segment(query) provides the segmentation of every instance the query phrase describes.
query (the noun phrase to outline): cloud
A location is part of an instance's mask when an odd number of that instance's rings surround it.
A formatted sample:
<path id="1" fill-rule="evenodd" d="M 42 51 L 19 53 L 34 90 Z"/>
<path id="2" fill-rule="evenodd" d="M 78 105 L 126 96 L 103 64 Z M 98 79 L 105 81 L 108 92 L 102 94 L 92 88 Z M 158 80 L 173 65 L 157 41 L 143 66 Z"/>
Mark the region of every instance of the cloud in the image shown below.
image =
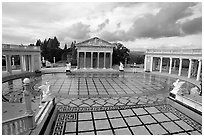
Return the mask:
<path id="1" fill-rule="evenodd" d="M 193 14 L 193 10 L 192 12 L 189 8 L 197 4 L 195 3 L 161 3 L 163 4 L 159 4 L 160 8 L 159 12 L 156 15 L 148 13 L 140 17 L 135 19 L 132 25 L 127 31 L 117 30 L 113 32 L 104 31 L 102 35 L 103 37 L 108 39 L 109 40 L 118 40 L 129 41 L 133 41 L 137 38 L 158 38 L 165 37 L 182 36 L 181 29 L 182 29 L 179 23 L 177 23 L 178 20 L 189 16 Z M 199 25 L 199 27 L 195 27 L 199 29 L 201 25 L 197 22 L 193 23 L 193 22 L 188 24 L 184 24 L 183 28 L 185 29 L 184 32 L 189 30 L 184 28 L 186 27 L 184 26 L 188 26 L 190 30 L 195 28 L 194 24 L 195 25 Z M 191 35 L 192 34 L 196 31 L 192 31 Z"/>
<path id="2" fill-rule="evenodd" d="M 121 23 L 117 23 L 117 28 L 119 29 L 121 25 Z"/>
<path id="3" fill-rule="evenodd" d="M 82 22 L 78 22 L 78 23 L 73 24 L 70 26 L 69 26 L 63 30 L 59 32 L 58 31 L 60 39 L 67 39 L 68 36 L 71 39 L 75 40 L 79 40 L 86 39 L 90 37 L 90 25 L 83 24 Z"/>
<path id="4" fill-rule="evenodd" d="M 117 30 L 119 31 L 109 32 L 110 31 L 105 31 L 101 34 L 101 38 L 111 42 L 113 42 L 117 41 L 122 40 L 122 37 L 124 41 L 126 35 L 125 31 L 121 30 Z"/>
<path id="5" fill-rule="evenodd" d="M 97 31 L 101 31 L 109 22 L 109 19 L 106 19 L 103 23 L 99 24 L 98 27 Z"/>
<path id="6" fill-rule="evenodd" d="M 36 39 L 31 38 L 33 37 L 28 36 L 14 35 L 16 34 L 12 35 L 8 34 L 3 34 L 2 37 L 3 41 L 1 41 L 5 44 L 26 44 L 24 43 L 29 44 L 34 44 L 36 41 Z M 13 41 L 11 41 L 12 38 Z"/>
<path id="7" fill-rule="evenodd" d="M 177 36 L 173 37 L 153 38 L 139 38 L 133 41 L 123 41 L 122 43 L 127 47 L 131 49 L 144 49 L 144 50 L 148 48 L 158 48 L 156 49 L 167 48 L 171 49 L 180 48 L 190 48 L 188 49 L 197 48 L 202 48 L 202 36 L 199 34 L 195 34 L 191 35 L 187 35 L 180 37 Z"/>
<path id="8" fill-rule="evenodd" d="M 186 2 L 180 3 L 152 3 L 150 2 L 146 3 L 124 2 L 101 2 L 97 3 L 93 2 L 78 3 L 70 2 L 66 3 L 56 2 L 51 3 L 45 2 L 22 2 L 18 3 L 12 2 L 2 2 L 2 41 L 8 43 L 35 43 L 37 39 L 53 38 L 55 35 L 61 43 L 69 43 L 74 40 L 81 41 L 88 39 L 88 38 L 96 36 L 111 42 L 119 41 L 133 45 L 140 39 L 146 40 L 146 47 L 152 44 L 149 43 L 149 38 L 157 41 L 162 41 L 159 39 L 163 38 L 167 40 L 173 37 L 183 37 L 187 38 L 186 36 L 197 34 L 202 35 L 202 3 L 190 3 Z M 184 38 L 182 38 L 181 43 L 186 44 Z M 195 40 L 201 41 L 200 37 Z"/>
<path id="9" fill-rule="evenodd" d="M 200 17 L 198 18 L 196 18 L 190 21 L 184 22 L 186 23 L 181 24 L 181 27 L 182 29 L 185 34 L 192 34 L 201 33 L 202 31 L 202 18 Z"/>

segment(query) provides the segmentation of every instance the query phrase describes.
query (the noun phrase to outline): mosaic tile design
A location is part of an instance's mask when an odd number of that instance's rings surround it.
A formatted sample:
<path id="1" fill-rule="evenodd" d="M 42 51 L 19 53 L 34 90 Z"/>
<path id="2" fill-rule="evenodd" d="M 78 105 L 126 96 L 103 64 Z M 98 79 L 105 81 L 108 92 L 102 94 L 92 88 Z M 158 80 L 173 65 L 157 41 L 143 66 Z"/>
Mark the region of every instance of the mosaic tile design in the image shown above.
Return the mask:
<path id="1" fill-rule="evenodd" d="M 187 116 L 174 108 L 170 104 L 147 104 L 127 106 L 114 106 L 94 107 L 90 108 L 90 107 L 79 108 L 66 106 L 57 106 L 58 114 L 54 129 L 52 134 L 55 135 L 73 134 L 78 135 L 162 135 L 185 134 L 189 134 L 187 135 L 194 134 L 201 135 L 202 133 L 201 129 L 202 127 L 200 124 L 191 119 Z"/>
<path id="2" fill-rule="evenodd" d="M 66 105 L 70 107 L 87 107 L 104 106 L 115 106 L 126 105 L 130 105 L 154 103 L 160 102 L 165 100 L 166 98 L 166 96 L 161 94 L 156 94 L 158 95 L 144 96 L 134 96 L 136 95 L 128 96 L 112 96 L 94 97 L 85 97 L 67 98 L 58 98 L 58 105 Z"/>

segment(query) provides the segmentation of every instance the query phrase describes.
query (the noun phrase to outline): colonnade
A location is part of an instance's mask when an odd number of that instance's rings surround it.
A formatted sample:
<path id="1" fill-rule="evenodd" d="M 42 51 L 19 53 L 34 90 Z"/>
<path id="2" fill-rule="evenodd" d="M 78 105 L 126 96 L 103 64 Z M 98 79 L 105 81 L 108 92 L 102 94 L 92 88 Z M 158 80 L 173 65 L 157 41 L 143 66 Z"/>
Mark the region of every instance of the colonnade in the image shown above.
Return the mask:
<path id="1" fill-rule="evenodd" d="M 20 59 L 20 64 L 21 72 L 25 72 L 25 71 L 29 72 L 33 72 L 38 69 L 39 70 L 41 66 L 40 65 L 41 61 L 40 60 L 40 56 L 38 55 L 34 56 L 36 55 L 19 55 Z M 12 74 L 12 66 L 14 66 L 14 64 L 13 63 L 15 62 L 13 61 L 11 61 L 12 56 L 11 58 L 12 55 L 5 55 L 6 65 L 6 71 L 10 74 Z M 35 61 L 37 58 L 37 62 L 38 64 L 35 63 Z M 12 62 L 13 62 L 12 64 L 11 62 Z"/>
<path id="2" fill-rule="evenodd" d="M 86 68 L 92 68 L 90 69 L 97 68 L 101 68 L 105 69 L 108 68 L 112 68 L 112 52 L 84 52 L 86 51 L 82 52 L 80 51 L 78 52 L 77 53 L 77 62 L 78 68 L 82 68 L 83 66 L 84 70 Z M 102 55 L 104 57 L 99 57 Z M 88 58 L 88 54 L 90 55 Z M 83 62 L 82 60 L 83 57 Z"/>
<path id="3" fill-rule="evenodd" d="M 199 81 L 201 76 L 201 74 L 202 60 L 200 59 L 196 59 L 190 58 L 189 60 L 188 75 L 188 76 L 186 77 L 191 78 L 192 71 L 192 67 L 193 61 L 191 60 L 198 60 L 198 64 L 197 73 L 196 80 Z M 153 70 L 153 61 L 154 57 L 157 57 L 155 56 L 145 56 L 145 58 L 144 65 L 145 63 L 144 69 L 146 72 L 148 65 L 147 67 L 148 62 L 150 62 L 149 71 L 152 72 Z M 181 76 L 182 68 L 183 59 L 187 59 L 185 58 L 181 58 L 180 56 L 179 61 L 178 77 L 179 76 Z M 169 58 L 169 66 L 168 73 L 171 74 L 172 74 L 172 65 L 173 61 L 172 63 L 173 58 L 177 58 L 175 57 L 165 57 L 165 58 Z M 160 58 L 159 69 L 160 74 L 162 71 L 162 65 L 164 56 L 163 58 L 163 56 L 160 56 L 156 58 Z M 177 62 L 174 62 L 174 66 L 175 68 L 175 63 Z"/>
<path id="4" fill-rule="evenodd" d="M 35 72 L 37 70 L 41 70 L 41 55 L 40 53 L 41 51 L 39 46 L 28 46 L 20 45 L 6 44 L 2 44 L 2 55 L 5 56 L 6 66 L 6 71 L 10 74 L 12 74 L 12 68 L 17 65 L 14 65 L 15 59 L 11 57 L 14 56 L 19 56 L 20 60 L 20 66 L 21 72 L 25 72 L 23 71 L 30 72 Z"/>

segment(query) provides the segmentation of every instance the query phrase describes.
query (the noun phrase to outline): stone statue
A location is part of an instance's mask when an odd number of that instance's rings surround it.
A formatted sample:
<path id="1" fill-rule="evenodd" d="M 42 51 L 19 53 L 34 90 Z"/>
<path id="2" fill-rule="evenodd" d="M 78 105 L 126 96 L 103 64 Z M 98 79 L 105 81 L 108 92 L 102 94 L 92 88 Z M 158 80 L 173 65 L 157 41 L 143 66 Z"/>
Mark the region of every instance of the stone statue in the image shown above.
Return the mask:
<path id="1" fill-rule="evenodd" d="M 181 88 L 181 86 L 186 82 L 182 81 L 180 83 L 178 78 L 173 84 L 174 87 L 172 91 L 169 91 L 174 94 L 178 94 L 178 93 Z"/>
<path id="2" fill-rule="evenodd" d="M 71 72 L 71 63 L 70 61 L 67 65 L 66 63 L 66 72 L 72 73 Z"/>
<path id="3" fill-rule="evenodd" d="M 197 87 L 193 87 L 192 89 L 191 87 L 190 94 L 199 94 L 199 89 Z"/>
<path id="4" fill-rule="evenodd" d="M 124 71 L 124 64 L 123 66 L 122 62 L 120 62 L 119 69 L 119 71 Z"/>
<path id="5" fill-rule="evenodd" d="M 37 87 L 41 90 L 42 90 L 42 94 L 43 92 L 42 97 L 42 101 L 46 99 L 50 94 L 50 85 L 47 81 L 45 84 L 40 86 L 41 87 Z"/>

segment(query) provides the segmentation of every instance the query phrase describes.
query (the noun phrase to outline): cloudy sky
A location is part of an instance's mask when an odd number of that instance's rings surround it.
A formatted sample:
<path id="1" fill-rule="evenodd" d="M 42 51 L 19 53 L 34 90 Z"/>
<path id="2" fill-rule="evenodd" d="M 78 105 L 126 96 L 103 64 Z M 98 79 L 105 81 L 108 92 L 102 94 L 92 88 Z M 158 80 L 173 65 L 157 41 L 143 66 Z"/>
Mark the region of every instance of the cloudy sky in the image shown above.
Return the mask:
<path id="1" fill-rule="evenodd" d="M 2 43 L 21 44 L 26 44 L 35 43 L 37 39 L 43 39 L 56 36 L 60 42 L 63 48 L 65 43 L 69 44 L 75 40 L 79 42 L 95 36 L 111 42 L 120 42 L 132 50 L 138 49 L 157 48 L 202 48 L 202 3 L 191 3 L 187 2 L 179 3 L 138 3 L 134 2 L 124 3 L 109 2 L 107 3 L 103 2 L 91 3 L 87 2 L 83 3 L 48 3 L 35 2 L 22 3 L 2 2 Z"/>

